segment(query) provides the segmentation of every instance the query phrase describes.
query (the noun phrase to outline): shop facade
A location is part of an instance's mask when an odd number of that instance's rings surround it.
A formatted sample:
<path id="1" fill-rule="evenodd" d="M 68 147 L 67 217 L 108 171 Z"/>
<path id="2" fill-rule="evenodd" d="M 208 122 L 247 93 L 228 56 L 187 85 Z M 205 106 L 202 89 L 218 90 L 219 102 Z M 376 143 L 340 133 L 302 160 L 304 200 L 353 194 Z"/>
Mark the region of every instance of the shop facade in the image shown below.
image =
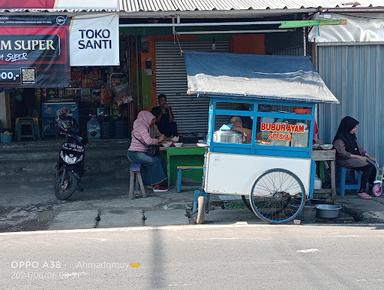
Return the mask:
<path id="1" fill-rule="evenodd" d="M 340 106 L 331 106 L 325 105 L 320 107 L 319 116 L 320 136 L 327 142 L 331 142 L 334 136 L 340 121 L 344 116 L 349 115 L 360 121 L 358 136 L 362 144 L 371 155 L 376 157 L 379 164 L 384 164 L 384 141 L 381 136 L 384 123 L 381 111 L 384 98 L 384 74 L 382 68 L 384 64 L 384 35 L 382 29 L 384 22 L 384 14 L 368 13 L 369 9 L 364 9 L 356 13 L 350 13 L 346 15 L 334 13 L 327 16 L 336 19 L 343 17 L 347 20 L 347 25 L 338 27 L 322 27 L 318 30 L 313 31 L 309 36 L 309 40 L 314 43 L 315 51 L 314 59 L 318 70 L 327 85 L 337 97 L 340 102 Z"/>
<path id="2" fill-rule="evenodd" d="M 163 7 L 161 1 L 154 1 L 150 7 L 143 1 L 98 1 L 89 5 L 92 9 L 81 8 L 73 10 L 77 5 L 70 1 L 64 6 L 60 7 L 64 1 L 51 1 L 57 6 L 31 7 L 18 6 L 18 13 L 25 16 L 29 14 L 29 8 L 41 9 L 41 15 L 51 15 L 54 10 L 47 11 L 46 8 L 61 8 L 65 15 L 75 18 L 84 15 L 94 15 L 109 12 L 117 13 L 119 18 L 119 64 L 114 63 L 97 66 L 86 63 L 76 66 L 71 63 L 71 72 L 70 83 L 64 87 L 46 87 L 34 89 L 29 88 L 22 92 L 16 88 L 12 91 L 7 90 L 0 92 L 0 104 L 4 104 L 0 114 L 4 128 L 14 128 L 15 118 L 20 115 L 38 114 L 41 120 L 42 135 L 53 136 L 54 132 L 46 120 L 52 118 L 47 111 L 57 103 L 71 103 L 78 111 L 79 122 L 84 132 L 90 114 L 107 114 L 104 125 L 105 138 L 116 136 L 114 127 L 110 121 L 124 120 L 124 134 L 119 137 L 129 137 L 128 129 L 132 124 L 138 111 L 142 109 L 151 109 L 156 103 L 158 94 L 167 94 L 169 104 L 173 107 L 180 134 L 191 135 L 198 138 L 207 134 L 208 100 L 186 95 L 187 86 L 183 51 L 193 50 L 258 54 L 311 55 L 326 83 L 340 100 L 342 105 L 333 110 L 338 110 L 336 115 L 325 106 L 321 106 L 318 114 L 321 137 L 328 143 L 341 116 L 357 110 L 356 101 L 344 101 L 344 95 L 352 95 L 349 91 L 338 92 L 337 84 L 343 83 L 342 87 L 354 88 L 351 80 L 340 82 L 342 75 L 335 72 L 334 66 L 337 60 L 350 59 L 357 55 L 369 55 L 370 59 L 360 65 L 367 70 L 375 69 L 379 73 L 369 78 L 372 83 L 368 87 L 375 88 L 375 99 L 371 99 L 366 103 L 371 105 L 380 100 L 380 73 L 376 63 L 371 62 L 381 50 L 380 44 L 376 44 L 354 47 L 351 53 L 351 46 L 344 47 L 343 57 L 339 57 L 340 46 L 331 46 L 308 42 L 308 35 L 313 30 L 311 25 L 303 23 L 283 29 L 279 27 L 285 21 L 300 21 L 313 19 L 312 15 L 319 12 L 347 13 L 378 11 L 381 7 L 363 3 L 359 7 L 345 6 L 341 8 L 333 6 L 332 1 L 319 1 L 319 7 L 313 8 L 305 3 L 300 6 L 271 3 L 262 8 L 257 1 L 251 2 L 252 7 L 208 1 L 209 7 L 191 1 L 175 1 L 170 7 Z M 24 105 L 24 111 L 17 112 L 15 101 L 22 99 L 28 100 Z M 381 151 L 382 146 L 376 141 L 371 147 Z M 8 15 L 13 10 L 2 10 L 1 14 Z M 78 59 L 87 60 L 92 59 L 83 54 Z M 347 63 L 340 63 L 337 69 L 342 70 Z M 355 114 L 364 123 L 363 117 L 360 112 Z M 367 108 L 363 116 L 370 116 Z M 370 128 L 378 114 L 369 125 L 363 125 Z M 361 95 L 355 89 L 356 99 Z M 379 125 L 375 125 L 375 132 L 379 130 Z M 361 82 L 361 87 L 366 86 Z"/>
<path id="3" fill-rule="evenodd" d="M 63 112 L 75 118 L 79 124 L 82 135 L 87 135 L 87 124 L 91 118 L 98 118 L 100 127 L 98 137 L 111 138 L 127 138 L 129 129 L 130 104 L 132 100 L 130 94 L 128 68 L 129 63 L 128 54 L 120 53 L 119 42 L 124 47 L 127 41 L 124 37 L 120 40 L 118 23 L 120 19 L 116 13 L 70 16 L 63 14 L 50 14 L 42 16 L 14 15 L 7 16 L 0 27 L 3 37 L 1 41 L 1 69 L 2 99 L 4 106 L 2 112 L 3 128 L 14 133 L 14 140 L 20 140 L 26 138 L 36 140 L 43 138 L 57 137 L 58 133 L 55 124 L 55 118 Z M 33 125 L 29 129 L 39 133 L 23 134 L 24 129 L 19 127 L 19 123 L 28 124 L 28 120 L 33 120 Z M 101 126 L 105 129 L 101 133 Z"/>

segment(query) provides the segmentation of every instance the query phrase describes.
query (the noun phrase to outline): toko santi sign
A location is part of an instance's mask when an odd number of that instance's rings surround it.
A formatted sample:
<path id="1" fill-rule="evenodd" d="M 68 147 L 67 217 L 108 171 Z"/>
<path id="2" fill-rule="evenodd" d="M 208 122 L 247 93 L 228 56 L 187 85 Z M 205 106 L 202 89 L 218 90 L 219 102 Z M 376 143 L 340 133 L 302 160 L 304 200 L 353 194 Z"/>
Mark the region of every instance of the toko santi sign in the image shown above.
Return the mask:
<path id="1" fill-rule="evenodd" d="M 105 14 L 103 15 L 96 15 L 80 16 L 72 18 L 70 33 L 70 66 L 102 66 L 119 65 L 119 18 L 117 14 Z"/>

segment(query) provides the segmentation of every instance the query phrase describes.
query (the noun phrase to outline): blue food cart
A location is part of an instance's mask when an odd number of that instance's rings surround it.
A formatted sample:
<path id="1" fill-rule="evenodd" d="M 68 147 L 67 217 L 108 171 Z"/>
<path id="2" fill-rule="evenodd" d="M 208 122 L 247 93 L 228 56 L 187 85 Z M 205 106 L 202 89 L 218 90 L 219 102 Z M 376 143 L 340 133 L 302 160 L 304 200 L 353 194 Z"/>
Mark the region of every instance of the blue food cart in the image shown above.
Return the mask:
<path id="1" fill-rule="evenodd" d="M 314 68 L 309 57 L 276 56 L 198 52 L 184 52 L 188 83 L 188 93 L 210 98 L 207 144 L 208 148 L 205 156 L 204 173 L 202 188 L 195 191 L 192 211 L 192 215 L 197 223 L 203 223 L 207 212 L 210 194 L 248 195 L 250 206 L 255 214 L 264 221 L 274 223 L 283 223 L 293 220 L 302 210 L 306 199 L 312 196 L 314 180 L 314 162 L 311 157 L 316 110 L 319 103 L 339 103 Z"/>

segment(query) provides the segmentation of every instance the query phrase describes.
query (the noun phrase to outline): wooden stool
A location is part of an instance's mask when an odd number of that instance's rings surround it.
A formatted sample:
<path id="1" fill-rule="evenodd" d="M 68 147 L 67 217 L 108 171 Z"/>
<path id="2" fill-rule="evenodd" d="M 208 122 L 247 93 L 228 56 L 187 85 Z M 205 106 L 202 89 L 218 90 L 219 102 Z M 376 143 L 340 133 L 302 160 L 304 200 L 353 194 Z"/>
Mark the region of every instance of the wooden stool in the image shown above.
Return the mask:
<path id="1" fill-rule="evenodd" d="M 130 177 L 129 194 L 129 198 L 132 199 L 136 196 L 135 195 L 137 186 L 138 184 L 140 188 L 139 194 L 141 192 L 143 198 L 147 197 L 141 174 L 141 164 L 137 163 L 131 163 L 130 168 Z"/>

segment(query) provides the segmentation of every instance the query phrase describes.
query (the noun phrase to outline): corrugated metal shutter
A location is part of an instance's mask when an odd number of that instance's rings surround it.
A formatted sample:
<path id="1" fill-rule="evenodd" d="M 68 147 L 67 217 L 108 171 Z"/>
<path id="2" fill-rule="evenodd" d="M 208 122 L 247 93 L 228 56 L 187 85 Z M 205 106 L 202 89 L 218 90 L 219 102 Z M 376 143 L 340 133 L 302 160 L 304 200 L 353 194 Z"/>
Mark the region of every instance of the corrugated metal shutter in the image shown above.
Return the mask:
<path id="1" fill-rule="evenodd" d="M 304 50 L 302 46 L 300 47 L 283 48 L 281 49 L 271 50 L 270 54 L 271 53 L 273 55 L 282 55 L 299 56 L 303 56 L 304 54 Z M 307 52 L 308 54 L 308 51 Z"/>
<path id="2" fill-rule="evenodd" d="M 358 139 L 371 155 L 375 156 L 382 165 L 384 162 L 384 140 L 383 136 L 384 120 L 384 115 L 382 110 L 384 103 L 384 45 L 360 45 L 348 46 L 318 46 L 318 69 L 320 74 L 329 88 L 340 101 L 340 105 L 320 105 L 319 124 L 319 129 L 320 137 L 327 142 L 331 142 L 335 134 L 340 121 L 344 116 L 349 115 L 359 120 L 360 122 L 358 134 Z"/>
<path id="3" fill-rule="evenodd" d="M 189 96 L 186 94 L 187 90 L 187 80 L 184 59 L 180 52 L 180 48 L 178 43 L 170 42 L 156 42 L 156 90 L 157 94 L 166 94 L 169 103 L 173 110 L 178 127 L 178 131 L 182 134 L 191 133 L 206 133 L 208 122 L 208 110 L 209 100 L 206 98 L 198 98 L 195 96 Z M 208 41 L 188 42 L 184 41 L 179 43 L 183 50 L 206 51 L 212 51 L 212 42 Z M 228 52 L 230 48 L 230 41 L 215 41 L 216 52 Z"/>

